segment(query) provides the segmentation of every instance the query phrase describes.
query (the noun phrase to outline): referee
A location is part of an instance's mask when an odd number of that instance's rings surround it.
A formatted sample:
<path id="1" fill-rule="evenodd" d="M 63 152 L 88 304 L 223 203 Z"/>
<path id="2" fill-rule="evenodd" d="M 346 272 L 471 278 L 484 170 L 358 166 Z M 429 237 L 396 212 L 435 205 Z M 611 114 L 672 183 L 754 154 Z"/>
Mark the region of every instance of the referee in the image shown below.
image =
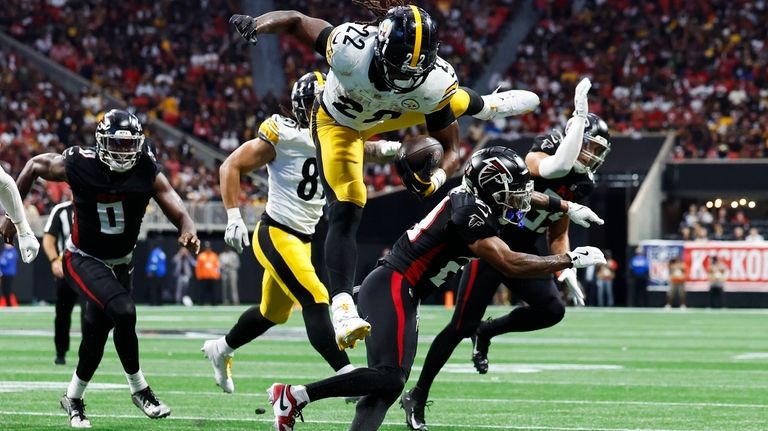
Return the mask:
<path id="1" fill-rule="evenodd" d="M 69 349 L 70 339 L 69 335 L 71 324 L 71 314 L 74 306 L 78 299 L 78 294 L 68 286 L 64 278 L 62 264 L 62 257 L 66 249 L 66 242 L 70 235 L 73 213 L 73 203 L 70 199 L 55 206 L 50 214 L 44 229 L 43 248 L 51 264 L 51 269 L 55 280 L 56 290 L 55 321 L 55 332 L 54 339 L 56 351 L 55 364 L 60 365 L 66 364 L 65 354 Z"/>

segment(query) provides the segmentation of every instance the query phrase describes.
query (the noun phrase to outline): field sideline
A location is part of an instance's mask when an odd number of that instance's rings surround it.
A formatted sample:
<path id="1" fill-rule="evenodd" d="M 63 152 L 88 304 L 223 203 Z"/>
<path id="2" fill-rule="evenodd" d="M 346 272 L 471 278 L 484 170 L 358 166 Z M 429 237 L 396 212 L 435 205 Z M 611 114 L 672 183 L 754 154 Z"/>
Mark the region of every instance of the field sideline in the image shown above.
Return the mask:
<path id="1" fill-rule="evenodd" d="M 475 373 L 469 360 L 470 343 L 462 344 L 433 387 L 433 404 L 426 417 L 431 431 L 500 430 L 585 431 L 652 430 L 699 431 L 765 431 L 768 427 L 768 310 L 676 310 L 600 309 L 569 309 L 564 321 L 554 328 L 533 333 L 512 334 L 495 339 L 490 349 L 491 371 L 483 377 Z M 147 420 L 131 402 L 126 382 L 111 341 L 107 347 L 104 360 L 85 396 L 87 411 L 96 430 L 269 430 L 272 418 L 264 390 L 273 382 L 303 383 L 332 374 L 306 340 L 300 313 L 295 313 L 287 325 L 274 328 L 262 338 L 236 352 L 234 367 L 236 394 L 222 394 L 213 382 L 210 366 L 199 351 L 203 339 L 225 333 L 245 307 L 160 308 L 143 306 L 138 309 L 142 367 L 154 391 L 174 409 L 171 418 L 159 421 Z M 67 419 L 57 404 L 74 369 L 79 340 L 77 323 L 67 366 L 53 366 L 52 307 L 0 309 L 0 430 L 29 430 L 66 429 Z M 310 405 L 304 412 L 307 423 L 297 423 L 296 431 L 346 430 L 355 408 L 333 398 Z M 449 319 L 450 312 L 438 307 L 422 307 L 420 347 L 409 387 L 413 386 L 433 337 Z M 381 430 L 405 430 L 403 411 L 394 406 Z M 350 351 L 353 364 L 365 365 L 364 347 Z M 490 308 L 488 315 L 502 315 L 508 308 Z M 256 407 L 267 408 L 267 414 L 258 416 L 253 413 Z"/>

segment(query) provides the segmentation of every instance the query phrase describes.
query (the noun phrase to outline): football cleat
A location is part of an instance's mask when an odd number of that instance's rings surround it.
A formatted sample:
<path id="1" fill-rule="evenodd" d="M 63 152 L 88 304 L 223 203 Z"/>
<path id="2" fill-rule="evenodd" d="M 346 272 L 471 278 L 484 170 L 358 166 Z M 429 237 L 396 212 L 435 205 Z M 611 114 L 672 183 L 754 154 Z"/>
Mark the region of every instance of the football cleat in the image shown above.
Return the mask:
<path id="1" fill-rule="evenodd" d="M 54 361 L 54 364 L 57 365 L 66 365 L 66 360 L 64 355 L 57 355 Z"/>
<path id="2" fill-rule="evenodd" d="M 359 317 L 355 308 L 350 307 L 346 304 L 342 304 L 338 309 L 334 311 L 332 320 L 337 344 L 340 350 L 348 348 L 354 348 L 358 340 L 363 340 L 370 332 L 371 327 L 370 323 Z"/>
<path id="3" fill-rule="evenodd" d="M 154 419 L 165 418 L 171 414 L 171 409 L 164 403 L 156 397 L 150 387 L 146 387 L 146 388 L 133 394 L 132 399 L 135 405 L 141 410 L 150 418 Z"/>
<path id="4" fill-rule="evenodd" d="M 488 353 L 488 349 L 490 344 L 490 340 L 483 337 L 476 333 L 471 338 L 473 346 L 472 359 L 473 364 L 479 374 L 486 374 L 489 368 Z"/>
<path id="5" fill-rule="evenodd" d="M 70 398 L 65 394 L 60 400 L 60 406 L 69 416 L 70 427 L 77 428 L 92 428 L 91 424 L 85 413 L 85 405 L 82 399 L 74 398 Z"/>
<path id="6" fill-rule="evenodd" d="M 536 109 L 540 103 L 539 98 L 535 93 L 524 90 L 510 90 L 499 92 L 497 88 L 492 94 L 481 96 L 484 102 L 484 106 L 481 111 L 473 115 L 473 117 L 486 121 L 518 115 L 526 114 Z"/>
<path id="7" fill-rule="evenodd" d="M 275 416 L 274 429 L 277 431 L 293 431 L 296 417 L 300 418 L 303 423 L 304 419 L 301 410 L 307 403 L 298 403 L 291 393 L 291 385 L 278 383 L 275 383 L 267 390 L 269 403 L 273 406 L 273 412 Z"/>
<path id="8" fill-rule="evenodd" d="M 232 377 L 232 371 L 233 355 L 220 352 L 217 340 L 207 340 L 201 349 L 205 357 L 209 359 L 212 365 L 214 372 L 214 377 L 217 384 L 225 393 L 233 393 L 235 388 Z"/>
<path id="9" fill-rule="evenodd" d="M 400 403 L 401 408 L 405 411 L 406 419 L 406 424 L 409 429 L 420 431 L 427 431 L 428 429 L 424 419 L 425 413 L 424 414 L 427 403 L 413 396 L 413 389 L 406 392 L 401 396 Z"/>

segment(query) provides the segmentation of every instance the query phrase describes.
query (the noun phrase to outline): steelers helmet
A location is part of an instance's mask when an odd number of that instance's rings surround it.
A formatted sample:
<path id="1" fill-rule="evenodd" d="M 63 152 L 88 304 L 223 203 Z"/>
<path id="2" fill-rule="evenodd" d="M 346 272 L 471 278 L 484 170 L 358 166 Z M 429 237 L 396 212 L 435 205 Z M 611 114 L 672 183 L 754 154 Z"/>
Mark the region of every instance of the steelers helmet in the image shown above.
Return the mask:
<path id="1" fill-rule="evenodd" d="M 309 125 L 309 118 L 315 98 L 323 89 L 327 75 L 317 71 L 304 74 L 293 86 L 291 93 L 292 112 L 296 120 L 301 128 L 307 128 Z"/>
<path id="2" fill-rule="evenodd" d="M 374 63 L 376 71 L 388 88 L 397 92 L 405 92 L 413 90 L 423 83 L 431 69 L 435 66 L 439 44 L 437 26 L 428 13 L 419 7 L 413 5 L 392 7 L 382 19 L 379 24 L 374 47 Z"/>

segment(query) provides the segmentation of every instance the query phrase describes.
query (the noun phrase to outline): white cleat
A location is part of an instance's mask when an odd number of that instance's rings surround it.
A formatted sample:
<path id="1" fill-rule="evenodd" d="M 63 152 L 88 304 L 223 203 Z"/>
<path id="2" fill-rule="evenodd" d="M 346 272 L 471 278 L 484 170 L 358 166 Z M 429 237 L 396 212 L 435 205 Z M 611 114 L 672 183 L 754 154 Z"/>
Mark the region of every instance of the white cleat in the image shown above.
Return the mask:
<path id="1" fill-rule="evenodd" d="M 517 115 L 522 115 L 531 112 L 537 108 L 540 102 L 539 98 L 535 93 L 524 90 L 510 90 L 499 92 L 497 88 L 492 94 L 482 96 L 484 103 L 483 109 L 472 117 L 487 121 Z"/>
<path id="2" fill-rule="evenodd" d="M 92 428 L 91 424 L 85 414 L 85 405 L 82 399 L 70 398 L 65 395 L 60 399 L 60 405 L 62 408 L 69 416 L 70 427 L 75 428 Z"/>
<path id="3" fill-rule="evenodd" d="M 209 359 L 212 365 L 214 372 L 214 377 L 217 384 L 225 393 L 233 393 L 235 388 L 232 378 L 232 371 L 233 355 L 220 352 L 217 340 L 207 340 L 201 349 L 205 357 Z"/>
<path id="4" fill-rule="evenodd" d="M 370 323 L 359 317 L 354 307 L 345 307 L 344 303 L 340 308 L 333 313 L 333 325 L 337 344 L 340 350 L 348 348 L 354 348 L 358 340 L 362 340 L 370 333 L 371 327 Z"/>

